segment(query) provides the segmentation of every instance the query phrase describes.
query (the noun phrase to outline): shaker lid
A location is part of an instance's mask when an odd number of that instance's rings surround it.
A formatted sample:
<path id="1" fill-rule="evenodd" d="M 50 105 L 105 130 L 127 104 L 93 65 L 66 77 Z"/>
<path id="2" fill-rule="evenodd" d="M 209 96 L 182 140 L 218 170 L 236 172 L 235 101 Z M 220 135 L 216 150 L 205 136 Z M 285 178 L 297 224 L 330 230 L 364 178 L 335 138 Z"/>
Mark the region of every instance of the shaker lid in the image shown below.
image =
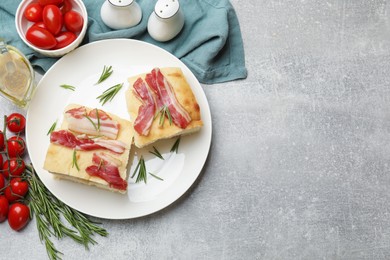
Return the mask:
<path id="1" fill-rule="evenodd" d="M 127 6 L 132 4 L 134 0 L 108 0 L 110 3 L 111 4 L 115 6 L 122 7 Z"/>
<path id="2" fill-rule="evenodd" d="M 164 19 L 170 18 L 175 15 L 178 11 L 180 7 L 179 1 L 177 0 L 158 0 L 155 6 L 155 8 L 154 10 L 157 16 Z"/>

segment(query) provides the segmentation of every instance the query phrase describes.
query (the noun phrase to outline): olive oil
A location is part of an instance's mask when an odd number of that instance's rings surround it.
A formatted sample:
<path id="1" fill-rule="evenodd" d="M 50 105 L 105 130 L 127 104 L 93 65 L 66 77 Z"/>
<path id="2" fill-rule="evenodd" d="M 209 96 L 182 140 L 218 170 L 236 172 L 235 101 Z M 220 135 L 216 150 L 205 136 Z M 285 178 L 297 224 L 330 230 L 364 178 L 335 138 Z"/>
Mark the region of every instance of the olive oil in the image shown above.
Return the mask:
<path id="1" fill-rule="evenodd" d="M 35 85 L 34 78 L 34 72 L 31 65 L 28 60 L 19 50 L 14 47 L 9 45 L 5 45 L 4 41 L 0 40 L 0 93 L 20 107 L 25 107 L 31 99 L 34 89 Z"/>

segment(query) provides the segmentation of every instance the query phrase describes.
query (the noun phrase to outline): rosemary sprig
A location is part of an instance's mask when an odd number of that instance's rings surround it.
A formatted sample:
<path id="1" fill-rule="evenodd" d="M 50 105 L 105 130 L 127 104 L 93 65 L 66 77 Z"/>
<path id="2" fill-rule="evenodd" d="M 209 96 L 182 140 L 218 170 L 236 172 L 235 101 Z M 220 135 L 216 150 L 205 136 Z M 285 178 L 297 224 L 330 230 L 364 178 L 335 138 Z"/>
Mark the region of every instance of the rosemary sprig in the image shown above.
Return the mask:
<path id="1" fill-rule="evenodd" d="M 112 67 L 113 66 L 110 66 L 106 67 L 105 64 L 101 75 L 99 79 L 95 85 L 100 83 L 107 79 L 109 77 L 110 77 L 113 72 Z"/>
<path id="2" fill-rule="evenodd" d="M 65 89 L 72 90 L 70 91 L 75 91 L 75 87 L 71 85 L 66 84 L 63 84 L 59 86 Z"/>
<path id="3" fill-rule="evenodd" d="M 35 215 L 37 228 L 38 230 L 39 237 L 41 241 L 44 241 L 47 252 L 48 255 L 50 259 L 61 259 L 59 255 L 63 255 L 63 253 L 56 249 L 53 243 L 50 239 L 51 235 L 53 235 L 52 231 L 49 228 L 50 224 L 49 223 L 45 218 L 39 211 L 39 206 L 33 201 L 35 200 L 31 200 L 29 205 L 31 209 L 31 215 Z"/>
<path id="4" fill-rule="evenodd" d="M 111 87 L 105 91 L 100 95 L 97 98 L 102 104 L 103 105 L 107 102 L 112 100 L 118 92 L 119 92 L 123 85 L 123 83 L 119 83 L 121 84 L 117 84 Z"/>
<path id="5" fill-rule="evenodd" d="M 98 119 L 98 125 L 96 125 L 96 124 L 87 114 L 83 115 L 88 119 L 95 129 L 96 131 L 100 131 L 100 123 Z"/>
<path id="6" fill-rule="evenodd" d="M 29 192 L 30 196 L 30 201 L 29 205 L 31 209 L 31 216 L 35 217 L 40 240 L 44 242 L 48 255 L 50 259 L 61 259 L 62 253 L 56 249 L 50 237 L 62 238 L 68 236 L 78 243 L 83 244 L 87 249 L 90 244 L 96 244 L 96 241 L 92 237 L 96 234 L 103 236 L 107 236 L 108 234 L 106 230 L 99 226 L 99 223 L 94 222 L 81 213 L 71 208 L 60 201 L 54 196 L 50 192 L 43 184 L 36 174 L 32 166 L 26 165 L 27 178 L 30 188 Z M 66 226 L 64 222 L 64 218 L 68 222 Z"/>
<path id="7" fill-rule="evenodd" d="M 55 129 L 56 127 L 57 121 L 55 121 L 51 126 L 47 133 L 47 135 L 51 134 Z"/>
<path id="8" fill-rule="evenodd" d="M 88 220 L 86 217 L 79 212 L 73 209 L 68 207 L 60 201 L 57 202 L 61 205 L 61 211 L 64 217 L 77 231 L 81 238 L 81 242 L 86 247 L 84 248 L 89 249 L 88 245 L 90 242 L 93 246 L 98 243 L 90 236 L 96 233 L 102 236 L 107 236 L 108 234 L 106 230 L 96 225 L 101 223 L 99 223 Z"/>
<path id="9" fill-rule="evenodd" d="M 97 120 L 97 128 L 99 132 L 100 130 L 100 119 L 99 115 L 98 110 L 96 107 L 95 109 Z"/>
<path id="10" fill-rule="evenodd" d="M 150 172 L 149 173 L 150 175 L 157 179 L 161 181 L 162 181 L 164 180 L 160 177 Z"/>
<path id="11" fill-rule="evenodd" d="M 180 142 L 180 136 L 175 142 L 172 147 L 170 151 L 170 152 L 174 152 L 178 153 L 178 150 Z"/>
<path id="12" fill-rule="evenodd" d="M 153 147 L 154 151 L 150 151 L 148 152 L 154 155 L 162 160 L 164 160 L 164 158 L 161 154 L 154 145 Z"/>
<path id="13" fill-rule="evenodd" d="M 160 110 L 159 112 L 160 116 L 159 121 L 159 125 L 162 126 L 164 125 L 165 119 L 167 117 L 169 121 L 169 125 L 172 125 L 172 119 L 171 114 L 169 109 L 165 104 Z"/>
<path id="14" fill-rule="evenodd" d="M 72 161 L 72 168 L 75 167 L 76 167 L 77 170 L 80 171 L 77 161 L 76 151 L 74 148 L 73 152 Z"/>
<path id="15" fill-rule="evenodd" d="M 131 177 L 132 179 L 138 173 L 136 180 L 136 183 L 143 181 L 144 181 L 145 185 L 147 182 L 147 174 L 149 174 L 153 177 L 161 181 L 163 181 L 164 180 L 160 177 L 150 172 L 147 172 L 146 168 L 145 161 L 142 155 L 141 156 L 135 169 Z M 159 153 L 156 148 L 157 153 L 159 154 Z M 151 152 L 151 153 L 155 154 L 152 152 Z M 157 154 L 156 156 L 158 156 Z"/>
<path id="16" fill-rule="evenodd" d="M 147 173 L 144 159 L 142 155 L 141 156 L 135 169 L 131 177 L 132 178 L 138 173 L 136 180 L 136 184 L 137 183 L 141 181 L 144 181 L 145 185 L 147 182 Z"/>

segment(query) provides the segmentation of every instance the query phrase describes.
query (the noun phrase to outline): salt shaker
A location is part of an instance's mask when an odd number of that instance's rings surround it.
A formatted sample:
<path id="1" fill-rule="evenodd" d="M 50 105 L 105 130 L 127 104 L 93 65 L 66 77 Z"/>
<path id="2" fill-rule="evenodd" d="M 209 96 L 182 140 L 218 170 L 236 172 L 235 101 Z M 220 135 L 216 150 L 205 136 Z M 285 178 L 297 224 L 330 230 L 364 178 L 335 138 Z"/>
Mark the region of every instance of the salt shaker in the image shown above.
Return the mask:
<path id="1" fill-rule="evenodd" d="M 141 21 L 142 17 L 142 12 L 140 7 L 136 1 L 132 0 L 106 0 L 103 4 L 101 8 L 101 17 L 103 22 L 109 27 L 113 29 L 123 29 L 132 27 L 136 25 Z"/>
<path id="2" fill-rule="evenodd" d="M 158 41 L 164 42 L 172 39 L 180 32 L 184 25 L 184 14 L 180 8 L 180 4 L 178 0 L 158 0 L 155 6 L 154 11 L 150 16 L 148 22 L 148 31 L 151 37 Z"/>

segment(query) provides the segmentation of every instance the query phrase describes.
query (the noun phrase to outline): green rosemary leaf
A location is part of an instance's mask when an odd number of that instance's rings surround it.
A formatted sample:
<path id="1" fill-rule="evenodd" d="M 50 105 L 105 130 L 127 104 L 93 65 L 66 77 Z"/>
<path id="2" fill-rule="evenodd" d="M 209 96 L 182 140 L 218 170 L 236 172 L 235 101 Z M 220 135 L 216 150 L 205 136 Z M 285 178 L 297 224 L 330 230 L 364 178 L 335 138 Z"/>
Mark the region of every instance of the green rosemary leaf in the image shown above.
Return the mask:
<path id="1" fill-rule="evenodd" d="M 166 107 L 166 114 L 168 118 L 169 122 L 169 125 L 172 125 L 172 119 L 170 111 L 168 107 Z"/>
<path id="2" fill-rule="evenodd" d="M 159 125 L 163 126 L 165 121 L 166 116 L 167 117 L 169 121 L 169 125 L 172 125 L 172 119 L 170 111 L 168 107 L 164 105 L 161 109 L 160 108 L 159 114 L 160 112 Z"/>
<path id="3" fill-rule="evenodd" d="M 56 127 L 57 121 L 55 121 L 50 128 L 47 133 L 47 135 L 51 134 L 55 129 Z"/>
<path id="4" fill-rule="evenodd" d="M 112 100 L 118 92 L 119 92 L 123 85 L 123 83 L 119 83 L 121 84 L 117 84 L 111 87 L 105 91 L 100 95 L 97 98 L 102 104 L 103 105 L 107 102 Z"/>
<path id="5" fill-rule="evenodd" d="M 100 119 L 99 115 L 98 110 L 96 107 L 95 109 L 97 120 L 97 130 L 100 131 Z"/>
<path id="6" fill-rule="evenodd" d="M 164 180 L 160 177 L 150 172 L 149 173 L 150 175 L 157 179 L 161 181 L 162 181 Z"/>
<path id="7" fill-rule="evenodd" d="M 71 85 L 66 84 L 63 84 L 59 86 L 65 89 L 72 90 L 70 91 L 75 91 L 75 87 Z"/>
<path id="8" fill-rule="evenodd" d="M 175 142 L 172 147 L 170 151 L 170 152 L 174 152 L 178 153 L 178 150 L 180 142 L 180 136 Z"/>
<path id="9" fill-rule="evenodd" d="M 95 85 L 100 83 L 107 79 L 109 77 L 110 77 L 113 72 L 112 67 L 113 66 L 110 66 L 106 67 L 105 64 L 101 75 L 99 79 Z"/>
<path id="10" fill-rule="evenodd" d="M 136 182 L 144 181 L 145 185 L 147 182 L 147 173 L 144 159 L 142 157 L 140 169 L 140 174 L 139 174 Z"/>
<path id="11" fill-rule="evenodd" d="M 83 245 L 88 249 L 89 244 L 93 245 L 97 243 L 93 238 L 93 235 L 97 234 L 103 236 L 107 236 L 108 234 L 104 228 L 97 226 L 101 223 L 94 222 L 81 213 L 69 207 L 52 195 L 49 190 L 45 187 L 36 174 L 32 166 L 26 165 L 27 180 L 28 180 L 30 188 L 29 192 L 30 200 L 29 204 L 31 211 L 31 216 L 35 217 L 39 236 L 40 239 L 45 245 L 47 253 L 50 259 L 61 259 L 62 253 L 56 249 L 50 238 L 53 236 L 57 238 L 68 236 L 76 242 Z M 69 225 L 65 225 L 63 221 L 67 221 Z"/>
<path id="12" fill-rule="evenodd" d="M 48 255 L 50 259 L 61 259 L 60 255 L 63 255 L 62 252 L 58 251 L 55 247 L 53 243 L 50 239 L 51 234 L 52 234 L 49 228 L 49 224 L 45 218 L 39 214 L 35 214 L 36 222 L 37 227 L 40 240 L 44 242 L 46 249 Z"/>
<path id="13" fill-rule="evenodd" d="M 147 173 L 144 159 L 142 155 L 141 156 L 139 160 L 135 170 L 134 171 L 132 176 L 130 177 L 132 178 L 138 173 L 136 180 L 136 184 L 137 183 L 141 181 L 144 181 L 144 183 L 147 183 Z"/>
<path id="14" fill-rule="evenodd" d="M 164 158 L 161 154 L 154 145 L 153 147 L 154 151 L 150 151 L 148 152 L 156 156 L 162 160 L 164 160 Z"/>
<path id="15" fill-rule="evenodd" d="M 73 153 L 72 164 L 72 168 L 75 167 L 76 167 L 77 170 L 80 171 L 77 161 L 76 151 L 74 148 Z"/>
<path id="16" fill-rule="evenodd" d="M 159 124 L 161 126 L 163 126 L 165 121 L 165 106 L 163 106 L 160 111 L 160 115 Z"/>
<path id="17" fill-rule="evenodd" d="M 140 167 L 140 163 L 141 164 L 139 160 L 138 163 L 131 177 L 132 178 L 135 176 L 138 171 Z M 142 155 L 141 158 L 142 160 Z"/>
<path id="18" fill-rule="evenodd" d="M 99 131 L 100 126 L 97 126 L 95 122 L 93 122 L 93 121 L 87 114 L 83 115 L 89 120 L 87 121 L 90 121 L 93 126 L 97 132 L 98 131 Z"/>

